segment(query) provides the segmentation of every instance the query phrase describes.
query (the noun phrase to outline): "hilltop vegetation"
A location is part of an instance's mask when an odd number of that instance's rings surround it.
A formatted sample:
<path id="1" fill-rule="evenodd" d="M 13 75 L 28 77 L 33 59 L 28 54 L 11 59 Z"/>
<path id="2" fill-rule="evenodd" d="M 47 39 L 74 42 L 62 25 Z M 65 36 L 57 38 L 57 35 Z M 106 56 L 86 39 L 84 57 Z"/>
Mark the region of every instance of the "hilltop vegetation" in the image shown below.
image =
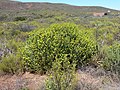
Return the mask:
<path id="1" fill-rule="evenodd" d="M 117 77 L 120 78 L 120 13 L 119 11 L 101 7 L 97 7 L 93 6 L 92 7 L 86 6 L 75 6 L 64 4 L 40 3 L 25 3 L 6 0 L 0 0 L 0 40 L 0 74 L 17 74 L 26 72 L 44 74 L 48 74 L 50 77 L 47 79 L 45 88 L 48 90 L 71 90 L 75 89 L 75 85 L 73 83 L 77 82 L 74 74 L 78 70 L 89 66 L 95 68 L 102 68 L 106 72 L 111 72 L 111 74 L 117 74 Z M 107 12 L 108 10 L 112 11 L 106 15 L 102 17 L 97 17 L 93 16 L 93 12 Z"/>
<path id="2" fill-rule="evenodd" d="M 112 18 L 116 17 L 120 17 L 119 15 L 119 11 L 115 10 L 102 7 L 92 6 L 75 6 L 64 4 L 60 4 L 44 3 L 24 3 L 12 1 L 7 0 L 5 1 L 1 1 L 0 4 L 0 14 L 1 12 L 0 19 L 2 21 L 16 21 L 16 18 L 25 18 L 23 19 L 19 19 L 22 20 L 27 20 L 32 21 L 30 20 L 34 20 L 38 19 L 36 20 L 42 21 L 48 23 L 49 19 L 51 24 L 53 22 L 55 21 L 53 19 L 54 17 L 56 22 L 56 19 L 62 21 L 60 20 L 68 21 L 75 18 L 75 19 L 79 20 L 77 19 L 95 18 L 91 16 L 93 16 L 93 12 L 107 12 L 109 10 L 111 11 L 107 17 Z M 67 19 L 69 20 L 66 20 Z"/>

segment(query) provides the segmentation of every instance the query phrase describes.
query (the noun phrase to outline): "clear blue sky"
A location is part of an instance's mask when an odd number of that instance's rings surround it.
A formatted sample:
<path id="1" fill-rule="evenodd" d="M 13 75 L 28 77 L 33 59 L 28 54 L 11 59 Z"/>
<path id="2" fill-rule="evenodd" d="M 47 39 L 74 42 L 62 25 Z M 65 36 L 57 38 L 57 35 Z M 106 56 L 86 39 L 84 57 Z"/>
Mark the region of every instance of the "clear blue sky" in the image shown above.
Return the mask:
<path id="1" fill-rule="evenodd" d="M 64 3 L 73 5 L 82 6 L 101 6 L 110 8 L 120 10 L 120 0 L 17 0 L 15 1 L 29 2 L 45 2 L 58 3 Z"/>

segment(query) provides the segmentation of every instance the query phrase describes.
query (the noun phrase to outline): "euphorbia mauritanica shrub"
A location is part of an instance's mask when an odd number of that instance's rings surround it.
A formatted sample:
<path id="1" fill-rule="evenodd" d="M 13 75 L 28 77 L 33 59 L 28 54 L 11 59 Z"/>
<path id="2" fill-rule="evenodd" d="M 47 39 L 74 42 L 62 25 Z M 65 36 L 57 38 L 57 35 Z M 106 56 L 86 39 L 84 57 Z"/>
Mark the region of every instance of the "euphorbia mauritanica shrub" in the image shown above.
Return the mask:
<path id="1" fill-rule="evenodd" d="M 52 62 L 56 61 L 55 60 L 56 55 L 58 59 L 60 56 L 61 58 L 61 54 L 63 57 L 64 53 L 69 59 L 71 63 L 74 61 L 77 63 L 77 66 L 87 65 L 90 61 L 90 59 L 96 52 L 96 43 L 94 39 L 94 35 L 92 34 L 91 30 L 81 30 L 85 28 L 79 28 L 76 24 L 70 23 L 64 23 L 62 24 L 54 24 L 49 27 L 50 28 L 41 29 L 35 32 L 35 30 L 32 34 L 31 33 L 29 38 L 26 42 L 25 46 L 22 50 L 22 53 L 26 70 L 33 72 L 41 72 L 43 73 L 49 70 L 52 66 Z"/>

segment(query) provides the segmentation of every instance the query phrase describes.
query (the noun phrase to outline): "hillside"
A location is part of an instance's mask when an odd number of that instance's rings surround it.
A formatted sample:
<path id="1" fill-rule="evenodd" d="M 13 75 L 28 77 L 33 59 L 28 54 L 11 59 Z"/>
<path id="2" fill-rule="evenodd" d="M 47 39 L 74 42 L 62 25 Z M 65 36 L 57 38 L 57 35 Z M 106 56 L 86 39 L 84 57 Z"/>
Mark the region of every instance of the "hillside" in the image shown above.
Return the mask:
<path id="1" fill-rule="evenodd" d="M 26 3 L 18 2 L 14 1 L 4 0 L 0 0 L 0 14 L 1 12 L 0 18 L 2 18 L 4 16 L 8 16 L 11 18 L 8 18 L 9 21 L 14 19 L 15 16 L 24 16 L 28 18 L 39 18 L 43 16 L 44 17 L 49 17 L 58 16 L 56 15 L 60 16 L 60 15 L 68 17 L 82 17 L 82 18 L 86 17 L 93 16 L 93 13 L 96 12 L 107 12 L 108 10 L 111 11 L 108 16 L 119 16 L 119 14 L 120 12 L 116 10 L 111 9 L 97 6 L 75 6 L 66 4 L 54 3 L 36 3 L 38 2 L 30 3 L 32 2 Z M 46 15 L 47 13 L 47 16 Z"/>
<path id="2" fill-rule="evenodd" d="M 40 10 L 43 9 L 58 10 L 69 11 L 70 10 L 72 12 L 76 11 L 83 12 L 81 11 L 86 12 L 106 12 L 106 10 L 110 10 L 115 12 L 116 11 L 117 13 L 117 10 L 115 10 L 107 8 L 96 6 L 75 6 L 66 4 L 58 3 L 46 3 L 32 2 L 24 3 L 16 1 L 4 0 L 0 0 L 0 6 L 1 10 L 38 10 L 36 9 Z"/>

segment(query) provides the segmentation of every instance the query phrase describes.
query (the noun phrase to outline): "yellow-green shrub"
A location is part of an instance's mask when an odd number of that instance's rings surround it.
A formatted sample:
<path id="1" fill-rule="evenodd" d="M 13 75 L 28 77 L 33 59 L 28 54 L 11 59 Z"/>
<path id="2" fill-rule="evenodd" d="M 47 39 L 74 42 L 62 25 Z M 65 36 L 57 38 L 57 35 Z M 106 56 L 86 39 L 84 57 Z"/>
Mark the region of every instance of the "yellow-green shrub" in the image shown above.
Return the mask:
<path id="1" fill-rule="evenodd" d="M 36 72 L 40 71 L 41 72 L 45 72 L 51 68 L 52 67 L 52 63 L 55 59 L 56 56 L 60 57 L 61 54 L 66 54 L 69 56 L 66 56 L 71 58 L 69 60 L 71 64 L 74 61 L 76 61 L 78 66 L 85 65 L 89 63 L 91 61 L 89 61 L 92 56 L 96 51 L 96 44 L 94 38 L 94 37 L 90 31 L 88 30 L 81 30 L 85 28 L 83 28 L 79 29 L 78 26 L 72 23 L 65 23 L 61 24 L 54 24 L 50 26 L 50 27 L 46 29 L 42 29 L 38 32 L 31 34 L 30 38 L 27 41 L 22 53 L 23 54 L 23 58 L 25 63 L 26 69 L 32 72 Z"/>

